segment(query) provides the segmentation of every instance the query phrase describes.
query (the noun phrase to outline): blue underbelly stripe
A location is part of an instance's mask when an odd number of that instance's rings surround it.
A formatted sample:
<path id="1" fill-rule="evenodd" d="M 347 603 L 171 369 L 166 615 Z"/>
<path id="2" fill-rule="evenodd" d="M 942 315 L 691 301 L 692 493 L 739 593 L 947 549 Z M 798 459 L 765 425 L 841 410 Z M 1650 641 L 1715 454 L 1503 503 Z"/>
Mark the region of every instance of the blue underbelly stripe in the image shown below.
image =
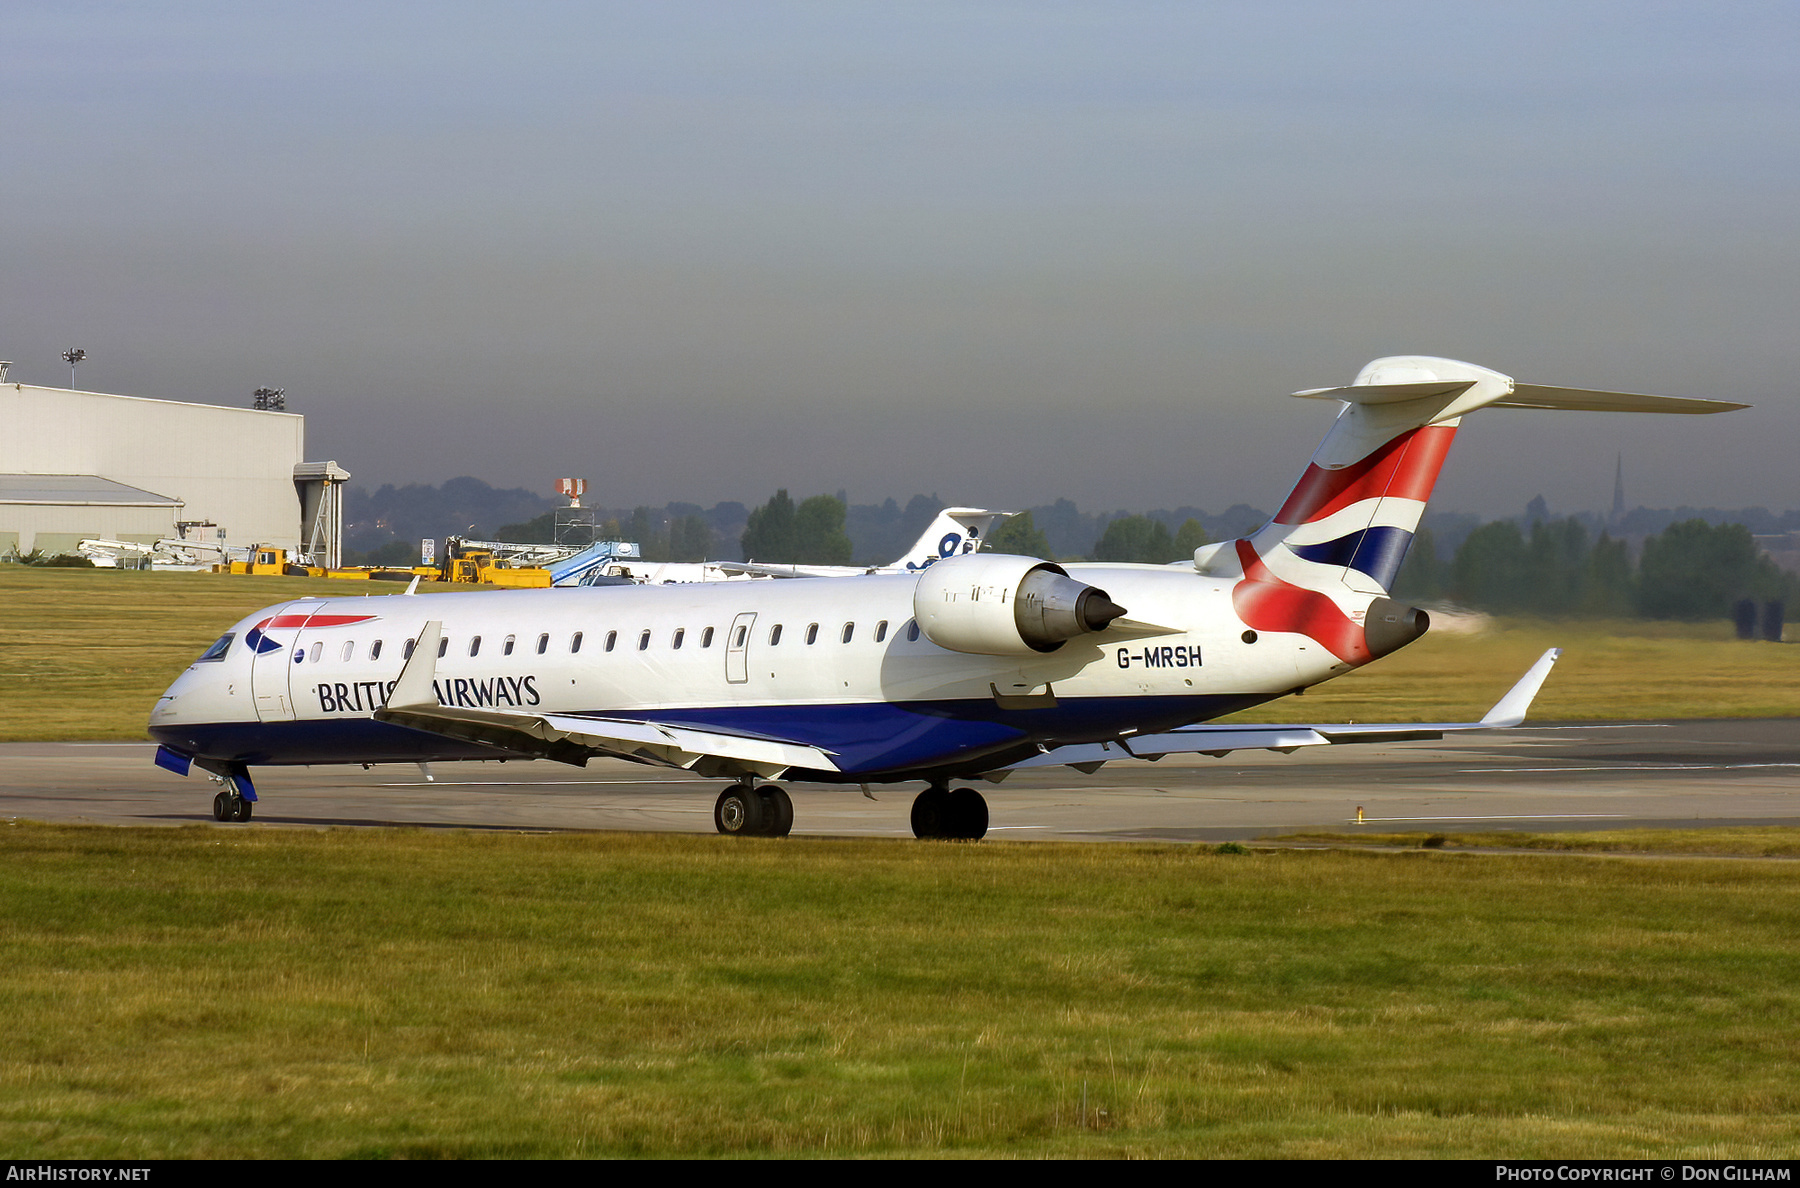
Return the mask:
<path id="1" fill-rule="evenodd" d="M 931 770 L 1045 740 L 1060 742 L 1100 741 L 1131 729 L 1148 732 L 1212 718 L 1266 700 L 1259 696 L 1191 696 L 1064 699 L 1054 708 L 1006 711 L 986 700 L 786 706 L 738 706 L 623 712 L 598 709 L 568 715 L 648 721 L 778 739 L 814 746 L 833 754 L 843 775 Z M 150 732 L 157 741 L 184 754 L 261 765 L 281 765 L 505 758 L 511 753 L 358 716 L 273 723 L 227 723 L 157 727 Z"/>

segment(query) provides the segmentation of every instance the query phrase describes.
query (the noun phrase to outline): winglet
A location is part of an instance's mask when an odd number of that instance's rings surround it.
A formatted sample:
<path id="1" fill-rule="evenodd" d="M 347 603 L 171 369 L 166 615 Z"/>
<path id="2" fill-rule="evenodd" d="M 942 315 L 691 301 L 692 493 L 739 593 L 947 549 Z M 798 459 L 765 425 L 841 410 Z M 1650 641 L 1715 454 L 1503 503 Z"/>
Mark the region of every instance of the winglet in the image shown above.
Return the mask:
<path id="1" fill-rule="evenodd" d="M 388 709 L 400 709 L 420 707 L 435 707 L 440 704 L 435 687 L 435 666 L 441 639 L 441 621 L 433 620 L 426 623 L 384 707 Z"/>
<path id="2" fill-rule="evenodd" d="M 1561 653 L 1560 648 L 1551 648 L 1545 652 L 1527 672 L 1494 706 L 1481 720 L 1480 725 L 1487 727 L 1513 727 L 1522 723 L 1531 704 Z"/>

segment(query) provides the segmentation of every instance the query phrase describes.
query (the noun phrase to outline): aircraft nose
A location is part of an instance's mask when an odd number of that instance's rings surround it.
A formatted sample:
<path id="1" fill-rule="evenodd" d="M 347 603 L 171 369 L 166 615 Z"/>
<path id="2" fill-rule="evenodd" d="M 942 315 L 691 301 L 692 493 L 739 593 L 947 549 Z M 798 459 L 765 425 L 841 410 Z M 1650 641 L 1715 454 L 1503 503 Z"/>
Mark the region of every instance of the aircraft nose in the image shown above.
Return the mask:
<path id="1" fill-rule="evenodd" d="M 211 671 L 201 672 L 191 669 L 176 678 L 150 709 L 149 724 L 152 728 L 215 720 L 229 720 L 238 715 L 233 712 L 238 708 L 235 683 Z"/>

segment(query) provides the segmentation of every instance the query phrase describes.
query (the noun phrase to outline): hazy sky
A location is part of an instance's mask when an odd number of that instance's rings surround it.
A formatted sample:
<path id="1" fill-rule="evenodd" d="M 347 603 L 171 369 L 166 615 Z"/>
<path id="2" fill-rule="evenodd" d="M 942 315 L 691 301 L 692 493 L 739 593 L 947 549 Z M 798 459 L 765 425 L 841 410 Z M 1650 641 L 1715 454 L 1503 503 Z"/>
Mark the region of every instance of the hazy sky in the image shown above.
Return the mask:
<path id="1" fill-rule="evenodd" d="M 1704 419 L 1497 410 L 1469 418 L 1439 489 L 1438 507 L 1510 515 L 1540 491 L 1557 511 L 1606 507 L 1620 450 L 1633 504 L 1800 507 L 1800 7 L 1792 3 L 766 3 L 251 4 L 8 2 L 0 11 L 0 353 L 25 382 L 67 383 L 62 349 L 85 347 L 82 388 L 241 404 L 259 384 L 281 386 L 308 420 L 309 457 L 338 460 L 368 485 L 472 476 L 547 492 L 558 475 L 585 476 L 602 504 L 764 500 L 776 487 L 1020 507 L 1066 494 L 1088 508 L 1277 504 L 1327 425 L 1331 408 L 1284 393 L 1347 382 L 1370 357 L 1417 352 L 1465 358 L 1535 382 L 1748 400 L 1755 410 Z"/>

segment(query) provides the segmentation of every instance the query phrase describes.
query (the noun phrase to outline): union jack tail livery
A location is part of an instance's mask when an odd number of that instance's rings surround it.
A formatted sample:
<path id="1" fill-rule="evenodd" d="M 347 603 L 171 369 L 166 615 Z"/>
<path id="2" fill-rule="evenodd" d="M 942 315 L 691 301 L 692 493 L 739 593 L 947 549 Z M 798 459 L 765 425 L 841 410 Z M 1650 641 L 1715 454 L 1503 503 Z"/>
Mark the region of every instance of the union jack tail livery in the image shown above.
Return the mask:
<path id="1" fill-rule="evenodd" d="M 1343 402 L 1337 420 L 1274 518 L 1252 536 L 1198 550 L 1194 562 L 1203 572 L 1242 577 L 1233 594 L 1237 611 L 1252 630 L 1297 632 L 1316 640 L 1348 665 L 1362 664 L 1415 638 L 1426 626 L 1424 613 L 1386 601 L 1464 414 L 1486 407 L 1677 413 L 1713 412 L 1729 406 L 1713 401 L 1522 384 L 1493 370 L 1450 359 L 1398 355 L 1369 362 L 1349 386 L 1301 391 L 1294 396 Z"/>

